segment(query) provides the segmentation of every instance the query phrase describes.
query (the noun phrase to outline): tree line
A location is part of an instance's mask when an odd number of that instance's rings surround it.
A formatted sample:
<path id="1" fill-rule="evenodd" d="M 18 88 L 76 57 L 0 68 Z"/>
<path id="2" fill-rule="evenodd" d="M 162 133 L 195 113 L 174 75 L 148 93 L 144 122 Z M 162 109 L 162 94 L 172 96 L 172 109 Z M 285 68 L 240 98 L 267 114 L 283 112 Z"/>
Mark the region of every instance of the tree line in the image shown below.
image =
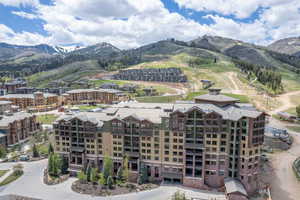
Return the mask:
<path id="1" fill-rule="evenodd" d="M 241 69 L 242 71 L 243 72 L 247 74 L 247 78 L 249 79 L 254 76 L 255 77 L 257 78 L 257 81 L 271 89 L 276 92 L 276 91 L 280 91 L 283 89 L 282 82 L 282 78 L 281 74 L 277 72 L 270 68 L 264 66 L 252 64 L 247 62 L 235 59 L 233 61 L 237 67 Z"/>

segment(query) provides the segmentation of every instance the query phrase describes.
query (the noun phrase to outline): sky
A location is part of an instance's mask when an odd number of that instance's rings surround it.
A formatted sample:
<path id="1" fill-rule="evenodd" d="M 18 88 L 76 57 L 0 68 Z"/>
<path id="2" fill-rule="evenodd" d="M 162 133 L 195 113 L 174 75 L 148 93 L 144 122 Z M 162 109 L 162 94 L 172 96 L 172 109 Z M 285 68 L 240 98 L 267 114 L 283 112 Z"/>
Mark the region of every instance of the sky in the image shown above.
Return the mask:
<path id="1" fill-rule="evenodd" d="M 236 39 L 261 45 L 266 45 L 283 38 L 300 36 L 300 0 L 0 0 L 0 42 L 24 45 L 34 45 L 44 43 L 51 45 L 66 46 L 78 45 L 85 46 L 103 42 L 108 42 L 122 49 L 133 48 L 153 42 L 170 38 L 187 41 L 206 35 L 216 35 Z"/>

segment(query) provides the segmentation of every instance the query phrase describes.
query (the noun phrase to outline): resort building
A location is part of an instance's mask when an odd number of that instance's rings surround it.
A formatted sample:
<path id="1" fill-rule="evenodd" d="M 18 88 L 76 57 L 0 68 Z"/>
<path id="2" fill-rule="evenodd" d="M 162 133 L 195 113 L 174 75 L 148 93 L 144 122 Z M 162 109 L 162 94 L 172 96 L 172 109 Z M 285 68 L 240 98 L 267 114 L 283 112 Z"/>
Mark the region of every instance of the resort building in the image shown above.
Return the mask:
<path id="1" fill-rule="evenodd" d="M 7 82 L 0 86 L 0 88 L 4 89 L 8 94 L 16 93 L 17 88 L 26 87 L 27 85 L 27 84 L 26 80 L 25 80 L 21 78 L 17 78 L 11 81 Z"/>
<path id="2" fill-rule="evenodd" d="M 55 132 L 55 151 L 69 159 L 69 170 L 75 173 L 91 165 L 101 169 L 103 164 L 103 158 L 106 154 L 113 159 L 115 173 L 121 164 L 125 155 L 129 160 L 130 178 L 136 181 L 141 165 L 147 167 L 149 177 L 153 180 L 180 183 L 186 186 L 203 189 L 224 187 L 226 178 L 231 178 L 240 183 L 248 194 L 252 194 L 259 188 L 260 162 L 261 148 L 264 141 L 264 133 L 266 114 L 258 111 L 253 107 L 246 104 L 240 104 L 237 99 L 228 98 L 212 89 L 211 93 L 203 96 L 196 97 L 195 101 L 164 104 L 158 103 L 144 103 L 130 102 L 115 105 L 105 109 L 99 113 L 79 113 L 61 116 L 53 124 Z M 201 103 L 196 102 L 201 98 Z"/>
<path id="3" fill-rule="evenodd" d="M 0 101 L 0 115 L 2 115 L 6 112 L 8 111 L 8 112 L 12 110 L 12 106 L 11 108 L 12 102 L 8 101 Z"/>
<path id="4" fill-rule="evenodd" d="M 36 116 L 28 113 L 22 112 L 12 114 L 8 115 L 0 116 L 0 145 L 7 147 L 22 143 L 28 140 L 28 137 L 40 130 L 40 124 L 36 121 Z"/>
<path id="5" fill-rule="evenodd" d="M 98 104 L 96 103 L 110 104 L 117 103 L 122 101 L 126 101 L 128 100 L 128 96 L 121 91 L 113 89 L 78 89 L 76 90 L 72 90 L 67 92 L 68 96 L 64 95 L 66 98 L 64 104 Z"/>
<path id="6" fill-rule="evenodd" d="M 22 110 L 26 110 L 34 112 L 37 111 L 46 111 L 56 109 L 59 105 L 59 99 L 57 95 L 47 93 L 37 92 L 33 93 L 35 94 L 10 94 L 2 96 L 0 96 L 0 101 L 11 101 L 13 105 L 18 106 Z"/>

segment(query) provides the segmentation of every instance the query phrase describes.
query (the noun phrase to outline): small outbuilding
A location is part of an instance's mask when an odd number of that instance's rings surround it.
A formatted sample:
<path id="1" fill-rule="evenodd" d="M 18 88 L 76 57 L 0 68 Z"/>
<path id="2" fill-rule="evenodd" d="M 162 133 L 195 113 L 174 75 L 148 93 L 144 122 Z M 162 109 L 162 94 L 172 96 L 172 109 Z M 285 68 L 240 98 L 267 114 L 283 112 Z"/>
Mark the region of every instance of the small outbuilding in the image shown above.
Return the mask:
<path id="1" fill-rule="evenodd" d="M 236 179 L 232 178 L 228 178 L 224 180 L 225 184 L 225 187 L 226 191 L 225 191 L 227 199 L 230 200 L 248 200 L 248 195 L 245 188 L 244 187 L 241 182 Z"/>

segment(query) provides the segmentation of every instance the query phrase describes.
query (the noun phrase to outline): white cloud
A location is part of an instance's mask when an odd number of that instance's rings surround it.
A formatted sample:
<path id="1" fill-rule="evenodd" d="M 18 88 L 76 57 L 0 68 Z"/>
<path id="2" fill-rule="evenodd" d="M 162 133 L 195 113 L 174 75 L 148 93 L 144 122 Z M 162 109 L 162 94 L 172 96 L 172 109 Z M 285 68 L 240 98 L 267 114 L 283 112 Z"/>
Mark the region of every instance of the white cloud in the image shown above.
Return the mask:
<path id="1" fill-rule="evenodd" d="M 40 18 L 44 21 L 44 29 L 48 34 L 48 36 L 42 36 L 36 33 L 30 33 L 26 32 L 16 33 L 8 27 L 0 27 L 0 38 L 24 44 L 49 43 L 55 45 L 64 45 L 74 43 L 79 43 L 87 45 L 103 42 L 108 42 L 120 48 L 132 48 L 160 40 L 172 37 L 181 40 L 187 41 L 206 34 L 213 34 L 259 44 L 265 44 L 275 39 L 279 39 L 284 37 L 295 36 L 300 33 L 299 14 L 300 0 L 253 0 L 249 1 L 243 0 L 174 0 L 182 7 L 192 9 L 187 12 L 202 11 L 215 11 L 214 14 L 210 14 L 205 17 L 212 19 L 214 23 L 209 25 L 199 23 L 193 20 L 184 17 L 178 13 L 167 10 L 161 0 L 149 0 L 145 1 L 137 0 L 95 0 L 91 1 L 81 0 L 72 1 L 68 0 L 53 0 L 53 5 L 47 5 L 39 4 L 38 0 L 1 0 L 1 3 L 8 2 L 17 6 L 24 5 L 35 5 L 34 14 L 21 11 L 14 11 L 13 14 L 30 19 Z M 239 21 L 226 17 L 219 16 L 220 14 L 227 15 L 234 15 L 239 18 L 246 18 L 260 7 L 264 8 L 257 19 L 249 23 Z"/>
<path id="2" fill-rule="evenodd" d="M 223 14 L 224 15 L 233 15 L 239 18 L 246 18 L 248 17 L 259 8 L 261 7 L 266 8 L 278 5 L 286 4 L 287 0 L 173 0 L 181 7 L 192 9 L 198 11 L 208 11 L 206 12 L 213 11 Z"/>
<path id="3" fill-rule="evenodd" d="M 0 34 L 1 42 L 4 42 L 12 44 L 29 45 L 35 45 L 43 43 L 48 43 L 48 39 L 45 37 L 37 33 L 24 32 L 18 33 L 15 32 L 10 28 L 3 24 L 0 24 Z"/>
<path id="4" fill-rule="evenodd" d="M 80 4 L 82 0 L 72 4 L 66 0 L 57 0 L 53 6 L 49 6 L 41 5 L 38 10 L 39 15 L 46 23 L 44 28 L 50 35 L 50 39 L 51 43 L 58 44 L 74 43 L 93 44 L 99 42 L 109 42 L 121 48 L 130 48 L 167 38 L 174 37 L 183 40 L 189 40 L 203 34 L 209 32 L 209 27 L 205 25 L 201 25 L 195 21 L 187 19 L 177 13 L 171 13 L 165 8 L 163 3 L 159 0 L 149 0 L 145 1 L 129 0 L 119 0 L 107 1 L 104 5 L 102 0 L 96 1 L 95 8 L 99 2 L 98 10 L 89 5 Z M 112 13 L 106 10 L 114 10 Z"/>
<path id="5" fill-rule="evenodd" d="M 37 19 L 38 17 L 38 16 L 34 14 L 21 11 L 12 11 L 12 14 L 19 16 L 23 18 L 32 19 Z"/>
<path id="6" fill-rule="evenodd" d="M 10 6 L 19 7 L 24 6 L 22 7 L 29 6 L 34 7 L 39 5 L 39 0 L 1 0 L 0 3 L 1 4 L 3 4 L 5 6 Z"/>

